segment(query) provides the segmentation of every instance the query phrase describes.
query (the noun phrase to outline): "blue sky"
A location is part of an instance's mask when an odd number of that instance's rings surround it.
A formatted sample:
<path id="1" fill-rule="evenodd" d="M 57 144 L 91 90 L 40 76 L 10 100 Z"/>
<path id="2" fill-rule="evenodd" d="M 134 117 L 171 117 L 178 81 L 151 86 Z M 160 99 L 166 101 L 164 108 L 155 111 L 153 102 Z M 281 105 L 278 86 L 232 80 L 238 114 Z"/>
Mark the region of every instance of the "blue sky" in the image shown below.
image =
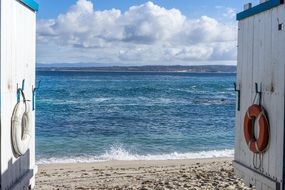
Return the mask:
<path id="1" fill-rule="evenodd" d="M 190 0 L 154 0 L 153 3 L 157 4 L 166 8 L 176 8 L 180 10 L 185 15 L 190 17 L 204 15 L 206 14 L 210 16 L 219 16 L 214 8 L 214 7 L 219 6 L 230 7 L 234 8 L 239 11 L 242 9 L 243 5 L 244 4 L 249 1 L 243 0 L 202 0 L 198 1 Z M 38 14 L 38 18 L 41 19 L 54 18 L 59 14 L 65 12 L 71 5 L 75 4 L 76 0 L 36 0 L 40 5 L 40 10 Z M 121 1 L 115 0 L 92 0 L 95 6 L 94 5 L 95 10 L 104 10 L 114 8 L 119 9 L 123 11 L 127 10 L 130 6 L 142 4 L 148 1 L 143 0 L 125 0 Z M 253 0 L 250 2 L 256 3 L 258 0 Z"/>
<path id="2" fill-rule="evenodd" d="M 101 65 L 137 65 L 164 64 L 168 65 L 175 64 L 191 65 L 212 64 L 236 64 L 236 50 L 237 28 L 235 18 L 235 14 L 241 10 L 246 1 L 226 0 L 203 0 L 199 1 L 183 0 L 159 0 L 147 1 L 139 0 L 135 1 L 127 0 L 123 1 L 113 0 L 37 0 L 41 7 L 38 13 L 37 34 L 37 62 L 46 64 L 53 63 L 95 63 Z"/>

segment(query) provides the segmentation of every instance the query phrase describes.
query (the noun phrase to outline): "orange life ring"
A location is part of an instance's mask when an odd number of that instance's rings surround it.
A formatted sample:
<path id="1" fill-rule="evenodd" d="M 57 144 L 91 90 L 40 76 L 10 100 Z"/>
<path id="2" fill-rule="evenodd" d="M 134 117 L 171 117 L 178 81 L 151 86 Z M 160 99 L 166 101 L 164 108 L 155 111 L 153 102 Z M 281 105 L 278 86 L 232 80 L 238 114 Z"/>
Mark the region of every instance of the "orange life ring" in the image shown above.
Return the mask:
<path id="1" fill-rule="evenodd" d="M 246 142 L 250 150 L 255 153 L 260 153 L 265 151 L 268 145 L 269 141 L 269 125 L 265 112 L 264 108 L 261 106 L 254 104 L 255 105 L 250 106 L 247 111 L 245 115 L 244 122 L 244 134 Z M 256 140 L 256 138 L 254 134 L 254 124 L 256 120 L 259 124 L 259 136 Z"/>

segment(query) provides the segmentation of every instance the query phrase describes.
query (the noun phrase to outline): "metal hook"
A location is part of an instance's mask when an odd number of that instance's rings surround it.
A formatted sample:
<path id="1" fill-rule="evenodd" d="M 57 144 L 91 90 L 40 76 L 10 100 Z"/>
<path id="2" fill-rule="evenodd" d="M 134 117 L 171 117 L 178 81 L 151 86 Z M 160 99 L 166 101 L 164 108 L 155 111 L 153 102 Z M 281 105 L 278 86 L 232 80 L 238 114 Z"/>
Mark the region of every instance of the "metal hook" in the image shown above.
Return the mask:
<path id="1" fill-rule="evenodd" d="M 23 79 L 22 82 L 22 86 L 20 89 L 18 86 L 20 85 L 17 84 L 17 103 L 19 103 L 21 99 L 21 94 L 23 97 L 23 93 L 25 86 L 25 79 Z"/>
<path id="2" fill-rule="evenodd" d="M 261 105 L 262 95 L 262 86 L 260 83 L 260 88 L 258 84 L 259 83 L 255 83 L 255 92 L 258 96 L 259 94 L 259 100 L 258 105 Z"/>
<path id="3" fill-rule="evenodd" d="M 237 110 L 240 111 L 240 89 L 240 85 L 238 85 L 239 87 L 237 88 L 237 84 L 235 82 L 234 85 L 234 90 L 238 93 L 238 97 Z"/>
<path id="4" fill-rule="evenodd" d="M 22 89 L 24 92 L 25 84 L 25 79 L 23 79 L 22 82 Z"/>
<path id="5" fill-rule="evenodd" d="M 282 22 L 281 24 L 279 18 L 277 18 L 278 28 L 279 32 L 280 31 L 284 29 L 284 24 Z"/>
<path id="6" fill-rule="evenodd" d="M 255 91 L 258 95 L 259 94 L 261 93 L 261 89 L 259 89 L 258 83 L 255 83 Z"/>
<path id="7" fill-rule="evenodd" d="M 37 87 L 33 88 L 32 93 L 32 109 L 34 112 L 36 105 L 34 104 L 36 104 L 35 100 L 36 96 L 35 98 L 36 94 L 36 92 L 40 87 L 41 81 L 39 81 Z"/>

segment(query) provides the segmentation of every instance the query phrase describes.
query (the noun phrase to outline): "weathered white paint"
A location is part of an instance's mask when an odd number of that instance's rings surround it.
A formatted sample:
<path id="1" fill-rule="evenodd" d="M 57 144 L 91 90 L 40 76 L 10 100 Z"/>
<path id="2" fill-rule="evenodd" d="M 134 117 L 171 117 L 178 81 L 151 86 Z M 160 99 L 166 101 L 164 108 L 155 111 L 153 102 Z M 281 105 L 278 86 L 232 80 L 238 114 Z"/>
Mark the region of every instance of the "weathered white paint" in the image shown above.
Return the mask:
<path id="1" fill-rule="evenodd" d="M 257 184 L 256 181 L 258 181 L 259 185 L 267 186 L 267 188 L 274 187 L 273 189 L 279 188 L 277 187 L 281 185 L 278 183 L 276 183 L 276 181 L 265 176 L 257 173 L 250 169 L 245 166 L 235 163 L 233 163 L 234 167 L 238 169 L 237 172 L 241 172 L 238 174 L 244 178 L 248 178 L 250 179 L 246 181 L 247 185 L 251 185 L 249 184 L 252 183 Z M 243 175 L 246 174 L 246 176 Z M 249 181 L 250 183 L 248 183 Z M 263 183 L 260 183 L 261 182 Z"/>
<path id="2" fill-rule="evenodd" d="M 241 109 L 236 114 L 236 127 L 235 150 L 235 165 L 236 173 L 242 177 L 246 183 L 256 186 L 257 190 L 272 189 L 283 189 L 282 185 L 283 181 L 283 167 L 284 161 L 283 157 L 284 141 L 284 119 L 285 69 L 285 30 L 278 30 L 278 23 L 285 23 L 285 4 L 253 16 L 244 19 L 239 22 L 238 43 L 238 57 L 237 82 L 240 86 L 241 94 Z M 267 110 L 270 126 L 270 143 L 267 151 L 264 153 L 262 169 L 256 170 L 253 165 L 253 153 L 249 151 L 248 147 L 245 141 L 243 131 L 243 125 L 244 117 L 249 106 L 252 105 L 255 95 L 255 82 L 262 86 L 262 106 Z M 279 183 L 277 186 L 271 181 Z M 262 180 L 265 176 L 267 180 Z"/>
<path id="3" fill-rule="evenodd" d="M 0 21 L 1 33 L 0 31 L 1 39 L 0 45 L 1 53 L 1 65 L 0 70 L 1 96 L 0 100 L 1 104 L 1 122 L 0 151 L 1 189 L 22 189 L 30 185 L 34 186 L 35 181 L 34 176 L 36 171 L 35 160 L 35 115 L 33 111 L 32 115 L 32 136 L 29 149 L 27 153 L 19 158 L 15 158 L 11 142 L 11 119 L 14 108 L 17 102 L 17 98 L 16 94 L 17 90 L 17 84 L 21 85 L 22 80 L 25 79 L 25 92 L 27 99 L 32 100 L 32 88 L 35 83 L 35 49 L 36 13 L 16 0 L 0 0 L 0 11 L 1 17 Z"/>

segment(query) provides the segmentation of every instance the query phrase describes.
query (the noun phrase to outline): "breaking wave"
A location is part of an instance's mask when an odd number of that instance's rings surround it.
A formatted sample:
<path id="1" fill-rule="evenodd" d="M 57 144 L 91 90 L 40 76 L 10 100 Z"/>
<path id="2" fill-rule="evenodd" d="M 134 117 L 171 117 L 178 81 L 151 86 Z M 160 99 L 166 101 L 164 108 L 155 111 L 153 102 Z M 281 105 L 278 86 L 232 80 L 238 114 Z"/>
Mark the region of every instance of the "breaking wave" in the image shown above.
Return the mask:
<path id="1" fill-rule="evenodd" d="M 38 164 L 61 163 L 86 163 L 104 161 L 121 161 L 144 160 L 167 160 L 188 159 L 218 158 L 233 157 L 234 155 L 234 149 L 215 150 L 195 152 L 181 153 L 176 152 L 165 154 L 149 154 L 143 155 L 137 154 L 133 154 L 126 150 L 121 147 L 111 147 L 111 149 L 107 151 L 103 154 L 98 156 L 94 155 L 87 155 L 68 157 L 63 157 L 39 158 L 37 161 Z"/>

